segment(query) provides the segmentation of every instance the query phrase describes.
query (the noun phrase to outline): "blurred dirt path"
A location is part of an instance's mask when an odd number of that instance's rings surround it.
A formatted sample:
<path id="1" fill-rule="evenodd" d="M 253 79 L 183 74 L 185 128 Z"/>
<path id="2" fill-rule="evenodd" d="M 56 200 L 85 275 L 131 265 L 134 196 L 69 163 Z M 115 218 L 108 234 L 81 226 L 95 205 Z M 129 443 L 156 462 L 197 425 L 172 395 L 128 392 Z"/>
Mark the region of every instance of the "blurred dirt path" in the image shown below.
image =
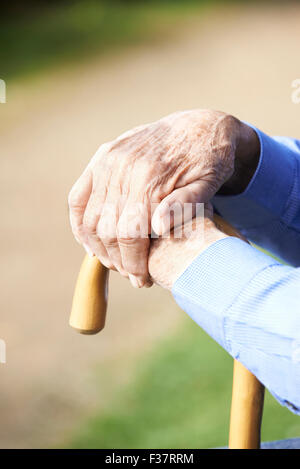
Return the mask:
<path id="1" fill-rule="evenodd" d="M 131 127 L 176 110 L 199 107 L 208 107 L 226 110 L 273 133 L 299 135 L 300 107 L 291 103 L 291 81 L 300 76 L 299 57 L 300 31 L 299 24 L 300 6 L 242 7 L 213 12 L 202 18 L 195 17 L 178 32 L 178 37 L 162 44 L 137 48 L 112 59 L 100 59 L 67 71 L 52 72 L 42 79 L 12 85 L 8 84 L 7 104 L 0 107 L 1 123 L 1 157 L 0 186 L 2 206 L 1 235 L 1 291 L 0 337 L 7 342 L 7 365 L 0 365 L 0 447 L 38 447 L 57 443 L 82 416 L 92 412 L 95 406 L 105 406 L 114 390 L 125 383 L 130 377 L 136 358 L 154 346 L 156 340 L 188 320 L 176 306 L 168 294 L 157 288 L 143 291 L 133 291 L 125 280 L 113 274 L 107 326 L 101 336 L 87 337 L 77 335 L 69 329 L 67 322 L 74 283 L 83 252 L 72 239 L 68 224 L 66 199 L 69 189 L 99 145 Z"/>

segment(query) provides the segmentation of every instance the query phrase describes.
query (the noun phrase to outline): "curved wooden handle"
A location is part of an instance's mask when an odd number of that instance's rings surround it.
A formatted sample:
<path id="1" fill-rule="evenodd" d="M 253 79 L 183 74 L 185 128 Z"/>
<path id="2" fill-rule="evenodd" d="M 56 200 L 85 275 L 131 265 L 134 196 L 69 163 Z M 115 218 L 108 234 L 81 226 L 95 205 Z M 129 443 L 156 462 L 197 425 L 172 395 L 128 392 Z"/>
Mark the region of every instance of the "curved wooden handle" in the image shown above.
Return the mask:
<path id="1" fill-rule="evenodd" d="M 84 259 L 78 276 L 73 298 L 72 308 L 69 323 L 76 330 L 83 334 L 95 334 L 104 328 L 106 315 L 108 291 L 108 277 L 109 273 L 108 269 L 101 264 L 97 257 L 89 257 L 87 254 Z M 228 234 L 239 236 L 229 224 L 219 217 L 215 215 L 215 222 L 220 229 Z"/>
<path id="2" fill-rule="evenodd" d="M 234 363 L 234 373 L 230 425 L 229 448 L 234 449 L 255 449 L 260 447 L 260 431 L 263 407 L 264 395 L 264 387 L 251 372 L 248 371 L 242 364 L 235 360 Z M 108 271 L 99 261 L 96 257 L 91 258 L 86 255 L 80 270 L 75 289 L 71 314 L 70 319 L 70 325 L 83 334 L 95 334 L 104 328 L 107 304 L 108 284 Z M 244 239 L 234 228 L 220 217 L 216 215 L 214 220 L 219 229 L 231 236 L 235 236 Z"/>
<path id="3" fill-rule="evenodd" d="M 105 322 L 107 305 L 108 291 L 108 278 L 109 272 L 107 268 L 103 266 L 95 256 L 91 258 L 86 254 L 78 276 L 73 298 L 72 308 L 69 323 L 76 330 L 83 334 L 95 334 L 104 328 Z"/>

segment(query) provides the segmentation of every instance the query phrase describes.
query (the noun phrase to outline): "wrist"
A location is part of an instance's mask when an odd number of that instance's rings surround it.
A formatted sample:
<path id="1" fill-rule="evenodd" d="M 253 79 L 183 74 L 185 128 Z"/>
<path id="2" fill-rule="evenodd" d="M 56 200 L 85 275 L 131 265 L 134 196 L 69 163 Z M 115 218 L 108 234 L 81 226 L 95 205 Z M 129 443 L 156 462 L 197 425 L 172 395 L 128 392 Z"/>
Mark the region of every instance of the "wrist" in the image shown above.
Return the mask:
<path id="1" fill-rule="evenodd" d="M 259 162 L 260 152 L 260 144 L 259 139 L 255 131 L 251 127 L 240 121 L 240 129 L 236 147 L 235 155 L 234 172 L 233 174 L 219 190 L 218 195 L 236 195 L 245 191 L 255 173 L 257 167 Z"/>
<path id="2" fill-rule="evenodd" d="M 222 225 L 218 228 L 215 227 L 211 221 L 211 228 L 204 231 L 204 235 L 202 241 L 200 237 L 193 237 L 185 241 L 180 245 L 179 239 L 174 242 L 173 238 L 166 239 L 162 238 L 155 239 L 151 243 L 148 264 L 151 280 L 156 284 L 166 289 L 171 290 L 175 282 L 196 258 L 212 245 L 218 241 L 228 237 L 228 234 L 224 233 Z"/>

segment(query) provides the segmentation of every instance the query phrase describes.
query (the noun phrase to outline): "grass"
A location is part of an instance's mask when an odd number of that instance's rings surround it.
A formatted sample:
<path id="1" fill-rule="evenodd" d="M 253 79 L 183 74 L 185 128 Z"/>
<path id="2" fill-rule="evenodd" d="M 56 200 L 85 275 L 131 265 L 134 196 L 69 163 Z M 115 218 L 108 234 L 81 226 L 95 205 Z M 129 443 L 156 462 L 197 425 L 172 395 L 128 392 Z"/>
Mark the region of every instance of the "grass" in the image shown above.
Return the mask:
<path id="1" fill-rule="evenodd" d="M 174 31 L 174 25 L 181 23 L 185 16 L 189 16 L 202 8 L 204 4 L 212 3 L 207 0 L 188 0 L 184 1 L 150 0 L 146 2 L 128 1 L 66 0 L 62 2 L 41 2 L 38 6 L 30 3 L 28 7 L 17 11 L 18 14 L 4 14 L 0 19 L 0 75 L 2 79 L 9 80 L 23 77 L 74 61 L 82 60 L 96 54 L 103 54 L 112 53 L 117 49 L 149 40 L 159 42 L 163 37 Z"/>
<path id="2" fill-rule="evenodd" d="M 175 448 L 207 448 L 227 445 L 232 376 L 232 359 L 192 321 L 187 320 L 183 330 L 175 336 L 164 339 L 160 345 L 148 358 L 141 360 L 137 369 L 136 378 L 122 395 L 118 395 L 108 410 L 85 422 L 66 446 L 73 448 Z M 300 419 L 281 406 L 267 392 L 265 405 L 262 436 L 264 441 L 300 436 Z"/>

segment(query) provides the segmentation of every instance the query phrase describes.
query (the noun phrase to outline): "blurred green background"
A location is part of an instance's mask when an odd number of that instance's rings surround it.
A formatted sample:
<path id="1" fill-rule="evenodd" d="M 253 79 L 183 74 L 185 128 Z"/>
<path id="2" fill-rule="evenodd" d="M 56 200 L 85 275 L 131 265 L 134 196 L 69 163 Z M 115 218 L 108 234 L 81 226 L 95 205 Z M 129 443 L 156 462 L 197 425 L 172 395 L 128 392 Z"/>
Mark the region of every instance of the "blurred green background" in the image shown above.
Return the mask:
<path id="1" fill-rule="evenodd" d="M 134 382 L 115 398 L 110 411 L 94 416 L 80 429 L 71 443 L 72 448 L 211 448 L 227 444 L 232 380 L 232 360 L 225 352 L 194 324 L 189 323 L 179 333 L 162 341 L 143 361 L 138 363 Z M 262 432 L 262 441 L 268 441 L 299 436 L 299 417 L 292 414 L 282 407 L 267 393 L 265 402 Z"/>
<path id="2" fill-rule="evenodd" d="M 179 25 L 184 16 L 189 16 L 210 4 L 209 0 L 187 0 L 183 2 L 179 0 L 152 0 L 148 1 L 120 0 L 85 0 L 44 1 L 37 2 L 31 1 L 25 3 L 16 1 L 12 5 L 6 4 L 2 10 L 0 37 L 0 43 L 6 47 L 1 47 L 0 56 L 1 72 L 4 79 L 10 79 L 40 71 L 73 60 L 86 59 L 95 53 L 110 54 L 123 47 L 151 40 L 159 42 L 168 34 L 174 32 L 174 26 Z"/>
<path id="3" fill-rule="evenodd" d="M 8 343 L 8 364 L 1 367 L 0 447 L 144 448 L 206 448 L 227 444 L 233 360 L 177 307 L 170 296 L 156 288 L 146 292 L 134 292 L 125 281 L 113 274 L 107 329 L 95 338 L 77 336 L 66 326 L 72 291 L 82 253 L 74 243 L 68 227 L 66 200 L 68 191 L 99 144 L 129 127 L 179 109 L 198 107 L 221 108 L 262 126 L 266 131 L 290 134 L 296 132 L 297 110 L 289 101 L 290 83 L 297 72 L 295 59 L 299 37 L 298 19 L 300 13 L 299 2 L 273 2 L 161 1 L 48 1 L 15 2 L 2 7 L 0 23 L 0 77 L 7 82 L 8 103 L 0 107 L 2 147 L 1 183 L 3 212 L 1 335 Z M 263 441 L 300 436 L 300 419 L 283 408 L 267 392 L 263 424 Z"/>

